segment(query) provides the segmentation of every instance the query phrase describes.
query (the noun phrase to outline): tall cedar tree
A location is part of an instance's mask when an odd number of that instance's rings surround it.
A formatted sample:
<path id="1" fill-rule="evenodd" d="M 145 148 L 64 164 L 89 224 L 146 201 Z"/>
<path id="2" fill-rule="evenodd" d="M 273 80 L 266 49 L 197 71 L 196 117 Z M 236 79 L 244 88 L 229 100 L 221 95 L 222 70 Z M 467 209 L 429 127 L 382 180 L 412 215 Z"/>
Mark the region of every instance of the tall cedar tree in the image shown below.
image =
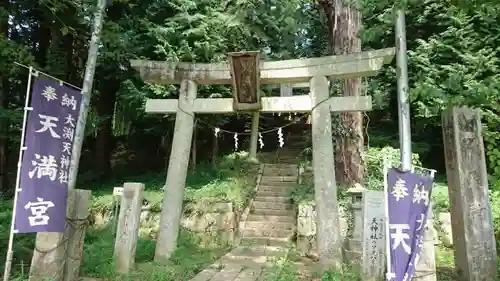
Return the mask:
<path id="1" fill-rule="evenodd" d="M 338 182 L 343 185 L 350 186 L 356 183 L 363 183 L 364 171 L 361 154 L 363 150 L 364 138 L 362 129 L 363 123 L 362 112 L 349 112 L 340 114 L 340 127 L 335 128 L 335 130 L 342 130 L 336 134 L 336 177 Z M 331 55 L 340 55 L 361 52 L 361 41 L 359 35 L 361 24 L 361 16 L 356 4 L 343 2 L 346 0 L 318 0 L 318 4 L 326 15 L 328 30 L 328 50 Z M 343 86 L 341 88 L 344 96 L 360 96 L 361 78 L 350 78 L 340 82 Z"/>

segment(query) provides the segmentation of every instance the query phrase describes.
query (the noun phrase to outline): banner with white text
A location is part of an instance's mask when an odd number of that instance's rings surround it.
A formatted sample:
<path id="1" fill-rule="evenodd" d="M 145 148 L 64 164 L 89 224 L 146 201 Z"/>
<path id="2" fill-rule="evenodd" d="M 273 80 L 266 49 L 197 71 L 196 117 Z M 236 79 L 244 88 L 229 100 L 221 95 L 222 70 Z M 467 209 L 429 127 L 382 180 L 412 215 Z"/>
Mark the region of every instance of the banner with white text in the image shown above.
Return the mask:
<path id="1" fill-rule="evenodd" d="M 15 233 L 46 232 L 64 232 L 68 191 L 68 180 L 74 134 L 80 106 L 81 95 L 79 91 L 64 85 L 58 81 L 44 77 L 35 79 L 32 90 L 31 107 L 27 120 L 25 136 L 25 149 L 22 161 L 20 183 L 20 188 L 17 201 L 16 214 L 14 219 Z"/>
<path id="2" fill-rule="evenodd" d="M 394 281 L 410 281 L 415 273 L 423 241 L 424 232 L 426 228 L 427 217 L 433 184 L 433 177 L 422 175 L 410 172 L 405 172 L 394 169 L 390 169 L 386 175 L 388 188 L 387 193 L 388 214 L 390 251 L 389 252 L 391 264 L 390 265 L 390 272 L 387 279 Z"/>

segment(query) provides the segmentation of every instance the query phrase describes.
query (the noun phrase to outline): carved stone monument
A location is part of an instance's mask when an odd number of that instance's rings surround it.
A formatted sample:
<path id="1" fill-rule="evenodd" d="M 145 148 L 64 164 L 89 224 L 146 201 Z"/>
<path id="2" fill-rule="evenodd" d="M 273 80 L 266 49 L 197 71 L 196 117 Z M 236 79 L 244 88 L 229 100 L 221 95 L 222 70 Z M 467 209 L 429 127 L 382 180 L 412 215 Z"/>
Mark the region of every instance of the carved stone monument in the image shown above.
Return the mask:
<path id="1" fill-rule="evenodd" d="M 468 281 L 487 281 L 496 280 L 497 275 L 496 250 L 493 228 L 491 210 L 488 195 L 488 186 L 484 148 L 481 132 L 480 112 L 474 109 L 453 107 L 447 110 L 442 116 L 443 136 L 445 151 L 447 176 L 449 187 L 449 194 L 451 206 L 451 216 L 456 268 L 457 268 L 459 280 Z"/>
<path id="2" fill-rule="evenodd" d="M 114 254 L 116 269 L 117 272 L 122 273 L 128 273 L 133 269 L 135 262 L 136 248 L 139 236 L 140 218 L 143 198 L 144 184 L 140 183 L 124 183 L 123 193 L 121 202 L 115 243 Z"/>
<path id="3" fill-rule="evenodd" d="M 363 238 L 362 242 L 363 246 L 362 261 L 362 280 L 367 281 L 374 281 L 383 280 L 386 267 L 385 253 L 386 255 L 385 226 L 386 221 L 385 216 L 385 195 L 383 191 L 378 191 L 368 190 L 363 192 Z"/>

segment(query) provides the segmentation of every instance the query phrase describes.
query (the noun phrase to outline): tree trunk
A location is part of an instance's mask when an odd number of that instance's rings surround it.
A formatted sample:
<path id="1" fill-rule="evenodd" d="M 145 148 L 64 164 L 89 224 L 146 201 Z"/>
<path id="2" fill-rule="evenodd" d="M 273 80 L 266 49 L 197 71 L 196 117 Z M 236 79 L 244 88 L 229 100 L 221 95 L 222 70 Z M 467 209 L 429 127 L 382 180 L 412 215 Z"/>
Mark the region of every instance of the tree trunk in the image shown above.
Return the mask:
<path id="1" fill-rule="evenodd" d="M 96 170 L 100 177 L 104 178 L 110 175 L 111 171 L 111 159 L 113 148 L 114 139 L 113 132 L 113 117 L 116 99 L 120 85 L 120 81 L 104 81 L 99 91 L 97 104 L 96 105 L 97 114 L 101 120 L 97 134 L 95 152 L 95 164 Z"/>
<path id="2" fill-rule="evenodd" d="M 364 169 L 362 161 L 362 156 L 364 141 L 363 128 L 363 118 L 361 112 L 340 113 L 340 124 L 334 129 L 336 141 L 336 179 L 342 185 L 351 186 L 356 183 L 363 183 Z M 359 35 L 361 24 L 361 16 L 355 4 L 349 4 L 345 3 L 341 0 L 318 0 L 319 4 L 326 15 L 329 33 L 328 32 L 329 48 L 330 54 L 339 55 L 361 52 L 361 42 Z M 351 78 L 341 81 L 344 96 L 360 96 L 361 78 Z"/>
<path id="3" fill-rule="evenodd" d="M 35 34 L 37 45 L 38 45 L 34 54 L 35 60 L 38 65 L 43 68 L 47 68 L 47 56 L 49 52 L 50 45 L 51 39 L 51 31 L 50 27 L 51 23 L 49 18 L 48 20 L 44 13 L 40 13 L 36 15 L 36 18 L 39 23 L 38 27 Z"/>
<path id="4" fill-rule="evenodd" d="M 8 162 L 7 156 L 8 152 L 7 141 L 7 131 L 8 125 L 6 124 L 7 120 L 0 119 L 0 193 L 4 195 L 8 193 Z M 7 79 L 0 74 L 0 111 L 1 111 L 7 108 Z M 4 18 L 0 18 L 0 36 L 3 37 L 1 40 L 8 39 L 8 29 L 9 25 L 8 20 L 8 16 Z M 9 2 L 8 0 L 0 0 L 0 9 L 7 10 Z"/>

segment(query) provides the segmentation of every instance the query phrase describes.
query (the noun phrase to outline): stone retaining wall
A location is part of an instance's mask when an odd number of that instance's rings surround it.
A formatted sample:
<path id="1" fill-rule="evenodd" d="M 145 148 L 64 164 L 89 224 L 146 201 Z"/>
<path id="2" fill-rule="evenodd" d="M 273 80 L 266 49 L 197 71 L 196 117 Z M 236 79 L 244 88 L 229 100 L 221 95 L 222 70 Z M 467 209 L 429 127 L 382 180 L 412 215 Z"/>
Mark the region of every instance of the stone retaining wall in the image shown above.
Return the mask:
<path id="1" fill-rule="evenodd" d="M 305 255 L 317 255 L 316 242 L 316 211 L 314 202 L 308 202 L 306 203 L 302 203 L 297 206 L 298 210 L 297 217 L 297 249 L 300 254 Z M 435 227 L 433 230 L 439 239 L 436 239 L 436 244 L 442 243 L 446 246 L 453 246 L 451 227 L 450 213 L 440 213 L 435 219 Z M 339 208 L 341 231 L 342 237 L 346 237 L 348 229 L 348 217 L 345 211 L 341 206 Z"/>
<path id="2" fill-rule="evenodd" d="M 302 203 L 297 206 L 298 210 L 297 219 L 297 251 L 302 255 L 317 255 L 316 240 L 316 217 L 315 202 L 308 202 L 306 203 Z M 344 238 L 347 235 L 348 224 L 344 209 L 340 207 L 339 208 L 341 230 L 341 234 Z"/>
<path id="3" fill-rule="evenodd" d="M 184 213 L 181 220 L 181 225 L 190 231 L 208 234 L 213 234 L 207 236 L 212 236 L 221 235 L 221 238 L 230 243 L 233 243 L 237 229 L 239 217 L 232 203 L 227 203 L 222 202 L 218 203 L 194 204 L 186 204 L 184 208 Z M 141 234 L 155 238 L 159 228 L 160 214 L 160 210 L 144 206 L 140 216 L 140 230 Z M 114 221 L 114 212 L 112 206 L 99 211 L 91 212 L 91 219 L 94 227 L 103 227 Z"/>

